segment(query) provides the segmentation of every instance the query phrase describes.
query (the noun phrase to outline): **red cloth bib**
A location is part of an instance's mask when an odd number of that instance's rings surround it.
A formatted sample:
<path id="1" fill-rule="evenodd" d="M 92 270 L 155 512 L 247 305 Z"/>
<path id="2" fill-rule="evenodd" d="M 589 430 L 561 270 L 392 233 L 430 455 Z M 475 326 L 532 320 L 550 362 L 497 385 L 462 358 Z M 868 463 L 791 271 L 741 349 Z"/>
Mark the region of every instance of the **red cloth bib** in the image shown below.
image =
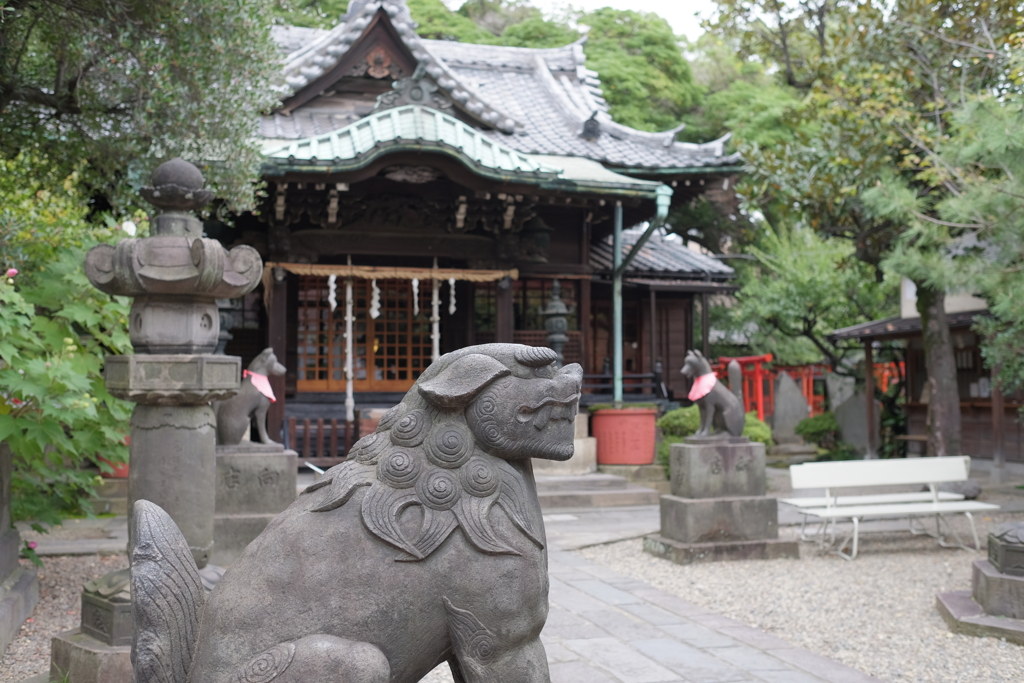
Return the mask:
<path id="1" fill-rule="evenodd" d="M 276 402 L 276 398 L 269 382 L 267 375 L 259 374 L 244 370 L 243 373 L 243 378 L 249 377 L 254 387 L 262 394 L 268 398 L 273 402 Z"/>
<path id="2" fill-rule="evenodd" d="M 688 400 L 695 401 L 707 395 L 717 383 L 717 379 L 714 373 L 710 373 L 700 376 L 695 379 L 688 396 Z"/>

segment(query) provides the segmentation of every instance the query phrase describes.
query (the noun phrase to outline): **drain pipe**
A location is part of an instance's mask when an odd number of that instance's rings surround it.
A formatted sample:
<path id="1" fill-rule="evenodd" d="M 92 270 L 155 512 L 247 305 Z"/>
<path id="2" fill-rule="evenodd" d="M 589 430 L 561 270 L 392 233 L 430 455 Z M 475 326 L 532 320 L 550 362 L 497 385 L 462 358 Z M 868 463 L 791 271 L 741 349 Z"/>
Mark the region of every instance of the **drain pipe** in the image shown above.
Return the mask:
<path id="1" fill-rule="evenodd" d="M 622 277 L 625 271 L 644 245 L 655 231 L 664 225 L 667 218 L 673 192 L 671 188 L 663 184 L 656 187 L 656 215 L 650 222 L 647 229 L 636 242 L 630 252 L 623 259 L 622 246 L 623 214 L 621 201 L 616 202 L 614 217 L 613 258 L 613 399 L 616 408 L 622 408 L 623 399 Z"/>

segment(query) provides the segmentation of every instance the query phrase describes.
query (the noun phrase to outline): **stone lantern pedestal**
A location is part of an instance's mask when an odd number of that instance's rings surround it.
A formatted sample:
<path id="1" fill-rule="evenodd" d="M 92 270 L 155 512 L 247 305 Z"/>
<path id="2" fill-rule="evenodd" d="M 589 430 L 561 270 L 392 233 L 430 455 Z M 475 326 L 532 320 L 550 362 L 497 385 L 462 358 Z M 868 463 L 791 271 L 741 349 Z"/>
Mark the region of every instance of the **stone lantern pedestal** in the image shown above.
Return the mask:
<path id="1" fill-rule="evenodd" d="M 210 402 L 231 397 L 240 389 L 241 358 L 214 354 L 221 334 L 217 300 L 241 297 L 258 286 L 263 264 L 257 250 L 243 245 L 227 251 L 218 241 L 203 237 L 203 223 L 192 214 L 213 199 L 198 168 L 176 158 L 155 169 L 151 186 L 141 189 L 143 197 L 160 211 L 153 221 L 152 236 L 94 247 L 83 264 L 90 283 L 105 293 L 133 298 L 129 319 L 129 334 L 135 354 L 107 357 L 104 373 L 109 393 L 137 404 L 132 413 L 129 471 L 129 520 L 135 501 L 148 500 L 162 507 L 180 528 L 200 569 L 206 567 L 213 551 L 216 496 L 216 418 Z M 125 642 L 131 632 L 129 578 L 127 572 L 116 572 L 86 586 L 83 592 L 83 627 L 58 635 L 52 643 L 51 676 L 66 677 L 69 683 L 119 683 L 131 679 L 130 645 Z"/>
<path id="2" fill-rule="evenodd" d="M 972 590 L 945 592 L 937 595 L 937 608 L 952 631 L 969 635 L 998 637 L 1024 646 L 1024 522 L 1010 522 L 997 528 L 987 536 L 989 559 L 975 561 L 972 566 Z"/>

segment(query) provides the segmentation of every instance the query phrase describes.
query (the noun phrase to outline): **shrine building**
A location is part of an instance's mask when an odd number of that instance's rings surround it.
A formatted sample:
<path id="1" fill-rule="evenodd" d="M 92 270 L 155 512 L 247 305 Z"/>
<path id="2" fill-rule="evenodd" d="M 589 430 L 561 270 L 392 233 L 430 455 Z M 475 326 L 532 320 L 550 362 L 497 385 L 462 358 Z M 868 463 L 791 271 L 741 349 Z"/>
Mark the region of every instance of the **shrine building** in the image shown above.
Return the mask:
<path id="1" fill-rule="evenodd" d="M 244 365 L 269 344 L 288 369 L 286 377 L 271 379 L 278 399 L 271 410 L 270 431 L 321 464 L 332 464 L 358 434 L 359 415 L 396 404 L 434 357 L 464 346 L 497 341 L 549 345 L 544 313 L 556 288 L 565 307 L 564 361 L 581 363 L 586 373 L 584 402 L 609 400 L 613 349 L 613 230 L 618 210 L 623 227 L 620 251 L 627 257 L 638 240 L 642 246 L 622 272 L 622 383 L 625 400 L 671 399 L 687 390 L 680 370 L 686 350 L 701 346 L 699 297 L 735 290 L 733 270 L 717 259 L 690 249 L 677 237 L 643 230 L 656 217 L 659 196 L 676 208 L 701 196 L 727 198 L 741 166 L 737 155 L 725 153 L 725 138 L 698 145 L 675 140 L 681 127 L 656 134 L 618 125 L 609 115 L 598 74 L 585 67 L 585 38 L 560 48 L 539 49 L 470 44 L 419 38 L 404 0 L 353 1 L 346 16 L 330 31 L 278 25 L 273 34 L 285 61 L 280 105 L 260 122 L 267 196 L 258 213 L 237 216 L 234 229 L 207 228 L 227 246 L 246 242 L 259 250 L 266 266 L 262 288 L 224 309 L 228 353 L 242 356 Z"/>

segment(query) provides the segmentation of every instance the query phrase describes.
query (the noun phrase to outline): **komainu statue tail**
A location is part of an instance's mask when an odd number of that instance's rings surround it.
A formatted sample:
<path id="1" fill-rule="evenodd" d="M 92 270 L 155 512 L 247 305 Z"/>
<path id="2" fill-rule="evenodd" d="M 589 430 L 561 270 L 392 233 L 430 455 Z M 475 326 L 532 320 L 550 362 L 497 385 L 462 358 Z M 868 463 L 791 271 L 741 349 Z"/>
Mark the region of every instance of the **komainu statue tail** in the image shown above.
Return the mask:
<path id="1" fill-rule="evenodd" d="M 134 505 L 131 549 L 131 588 L 134 629 L 131 653 L 135 683 L 185 683 L 195 650 L 205 595 L 193 556 L 184 537 L 168 514 L 160 507 L 150 502 L 139 500 Z"/>
<path id="2" fill-rule="evenodd" d="M 741 406 L 744 406 L 743 397 L 743 385 L 742 370 L 737 360 L 733 359 L 728 363 L 727 368 L 729 383 L 729 388 L 739 401 Z"/>

